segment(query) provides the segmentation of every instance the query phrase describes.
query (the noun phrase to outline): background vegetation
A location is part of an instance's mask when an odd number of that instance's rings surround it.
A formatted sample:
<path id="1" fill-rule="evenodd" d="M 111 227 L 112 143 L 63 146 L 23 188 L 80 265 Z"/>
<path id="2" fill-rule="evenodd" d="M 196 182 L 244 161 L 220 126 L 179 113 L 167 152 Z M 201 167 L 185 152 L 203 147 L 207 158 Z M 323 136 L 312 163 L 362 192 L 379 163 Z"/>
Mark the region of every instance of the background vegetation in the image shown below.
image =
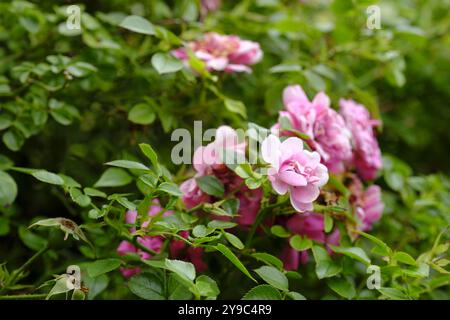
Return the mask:
<path id="1" fill-rule="evenodd" d="M 139 175 L 134 171 L 113 177 L 112 188 L 102 188 L 98 181 L 107 168 L 104 163 L 117 159 L 128 159 L 163 168 L 166 182 L 177 184 L 186 177 L 187 168 L 175 166 L 170 159 L 170 132 L 177 127 L 193 129 L 193 120 L 201 120 L 211 128 L 224 124 L 245 129 L 249 121 L 268 128 L 274 123 L 282 106 L 281 95 L 284 86 L 299 83 L 310 96 L 325 89 L 335 107 L 340 97 L 352 97 L 366 106 L 373 116 L 382 120 L 379 137 L 385 168 L 376 182 L 383 187 L 384 215 L 371 233 L 375 239 L 359 238 L 354 245 L 364 250 L 374 263 L 383 267 L 384 290 L 365 290 L 366 275 L 360 258 L 345 254 L 338 259 L 345 267 L 338 277 L 317 278 L 318 255 L 295 273 L 287 273 L 291 292 L 299 292 L 308 299 L 359 298 L 450 299 L 448 263 L 450 208 L 449 124 L 450 74 L 449 0 L 372 1 L 368 0 L 302 1 L 224 1 L 218 10 L 201 15 L 199 1 L 188 0 L 168 1 L 100 0 L 75 2 L 82 8 L 81 31 L 68 30 L 66 26 L 68 1 L 1 1 L 0 6 L 0 133 L 3 142 L 0 147 L 0 278 L 0 294 L 17 295 L 29 294 L 45 297 L 54 283 L 38 288 L 56 274 L 63 274 L 69 263 L 95 270 L 83 277 L 85 286 L 90 288 L 88 298 L 113 299 L 136 298 L 153 298 L 123 285 L 127 280 L 117 271 L 106 272 L 118 267 L 116 249 L 123 235 L 123 211 L 136 205 L 152 189 L 169 209 L 176 205 L 177 191 L 166 192 L 136 182 Z M 216 74 L 196 76 L 186 69 L 160 74 L 152 61 L 154 54 L 167 52 L 210 31 L 235 35 L 261 43 L 264 59 L 252 67 L 253 74 Z M 255 284 L 218 252 L 204 255 L 210 267 L 206 274 L 217 282 L 220 292 L 217 298 L 242 298 Z M 63 242 L 60 230 L 49 228 L 27 229 L 40 218 L 65 217 L 78 223 L 96 250 L 97 257 L 88 243 L 71 239 Z M 140 15 L 152 23 L 152 34 L 136 33 L 119 26 L 127 15 Z M 366 8 L 377 3 L 381 9 L 381 30 L 366 29 Z M 152 163 L 140 152 L 139 143 L 151 144 L 159 159 Z M 249 270 L 262 264 L 244 253 L 237 255 Z M 189 291 L 174 295 L 179 282 L 164 285 L 173 297 L 189 297 Z M 283 240 L 271 235 L 271 253 L 277 255 Z M 194 296 L 215 297 L 218 293 L 208 280 L 203 279 L 212 288 Z M 159 277 L 167 269 L 147 266 L 150 277 Z M 387 261 L 369 250 L 374 246 L 392 258 Z M 95 264 L 96 257 L 112 264 L 103 269 Z M 97 181 L 101 193 L 81 188 L 94 186 Z M 254 248 L 265 248 L 266 244 L 257 240 Z M 27 265 L 20 267 L 37 252 L 38 256 Z M 272 287 L 284 292 L 282 288 L 269 282 Z M 139 288 L 143 279 L 135 279 Z M 111 197 L 105 200 L 103 191 Z"/>

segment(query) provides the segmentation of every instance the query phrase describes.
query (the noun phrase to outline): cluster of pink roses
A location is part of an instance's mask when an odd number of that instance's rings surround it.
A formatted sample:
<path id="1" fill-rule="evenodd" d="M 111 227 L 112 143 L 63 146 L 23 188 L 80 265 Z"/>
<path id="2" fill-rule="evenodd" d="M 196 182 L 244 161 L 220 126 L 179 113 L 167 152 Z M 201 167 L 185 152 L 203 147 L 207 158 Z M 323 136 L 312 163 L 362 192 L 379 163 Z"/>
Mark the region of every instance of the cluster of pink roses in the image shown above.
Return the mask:
<path id="1" fill-rule="evenodd" d="M 341 234 L 336 227 L 327 235 L 325 231 L 324 215 L 314 212 L 313 202 L 319 198 L 321 188 L 328 182 L 330 172 L 350 177 L 349 189 L 351 193 L 349 201 L 359 222 L 355 229 L 366 231 L 371 229 L 373 223 L 380 219 L 383 209 L 380 187 L 373 185 L 365 189 L 361 179 L 368 181 L 375 179 L 382 165 L 381 155 L 374 129 L 380 122 L 373 120 L 365 107 L 351 100 L 341 99 L 339 113 L 330 107 L 330 98 L 320 91 L 311 102 L 298 84 L 285 88 L 283 95 L 284 110 L 279 113 L 279 122 L 272 127 L 272 134 L 261 144 L 261 156 L 268 166 L 267 175 L 274 191 L 281 195 L 288 193 L 292 207 L 298 212 L 289 218 L 276 217 L 277 223 L 283 224 L 290 232 L 326 245 L 330 255 L 332 251 L 329 245 L 339 245 Z M 201 190 L 197 182 L 199 177 L 214 176 L 224 185 L 224 198 L 231 195 L 238 199 L 240 204 L 236 221 L 240 226 L 247 227 L 253 224 L 260 209 L 263 193 L 262 188 L 250 189 L 240 177 L 223 163 L 223 153 L 228 151 L 245 157 L 246 141 L 239 141 L 236 131 L 226 125 L 217 129 L 215 140 L 209 144 L 198 148 L 193 155 L 194 176 L 181 184 L 184 205 L 189 209 L 204 203 L 211 203 L 221 200 Z M 261 60 L 263 54 L 258 43 L 241 39 L 236 36 L 221 35 L 212 32 L 205 34 L 203 38 L 189 43 L 185 47 L 174 50 L 172 54 L 188 65 L 189 53 L 203 61 L 208 71 L 241 72 L 251 72 L 250 66 Z M 201 258 L 202 252 L 200 248 L 186 248 L 183 241 L 175 240 L 170 243 L 171 256 L 191 261 L 199 271 L 207 268 Z M 307 251 L 299 252 L 287 245 L 281 254 L 287 270 L 297 269 L 300 262 L 305 263 L 309 257 Z M 160 236 L 143 236 L 136 239 L 140 244 L 156 252 L 160 252 L 164 238 Z M 137 248 L 133 244 L 123 241 L 117 251 L 122 255 L 128 252 L 138 253 L 142 259 L 150 259 L 151 255 Z M 215 10 L 220 1 L 201 1 L 205 10 Z M 157 199 L 149 209 L 150 217 L 162 211 Z M 137 213 L 129 210 L 126 215 L 126 223 L 135 224 Z M 122 269 L 124 276 L 130 276 L 140 270 L 136 269 Z M 299 131 L 309 150 L 304 149 L 304 141 L 295 136 Z M 222 216 L 214 216 L 215 219 L 229 219 Z M 188 237 L 188 232 L 182 232 L 182 237 Z M 282 142 L 277 135 L 286 137 Z M 170 210 L 163 215 L 171 215 Z M 287 120 L 289 127 L 284 126 Z M 354 168 L 357 174 L 351 173 Z M 146 228 L 145 222 L 141 227 Z"/>
<path id="2" fill-rule="evenodd" d="M 229 73 L 236 72 L 244 72 L 251 73 L 250 65 L 257 63 L 262 59 L 263 54 L 258 43 L 247 40 L 243 40 L 234 35 L 222 35 L 212 32 L 204 34 L 203 38 L 195 41 L 189 42 L 186 47 L 182 47 L 172 51 L 173 55 L 184 62 L 187 67 L 189 58 L 188 52 L 191 51 L 195 57 L 203 61 L 208 71 L 224 71 Z"/>
<path id="3" fill-rule="evenodd" d="M 193 263 L 198 272 L 205 270 L 206 266 L 202 259 L 203 249 L 191 247 L 186 248 L 186 244 L 180 240 L 172 240 L 169 247 L 171 256 L 175 258 L 182 258 Z M 146 235 L 137 237 L 137 242 L 141 245 L 159 254 L 165 239 L 161 236 L 150 236 Z M 119 245 L 117 249 L 118 254 L 122 256 L 131 253 L 135 253 L 139 255 L 141 259 L 147 260 L 152 258 L 151 254 L 137 247 L 131 243 L 124 240 Z M 154 199 L 148 211 L 148 217 L 151 218 L 161 214 L 164 218 L 174 213 L 170 210 L 166 211 L 160 206 L 159 200 Z M 137 211 L 131 210 L 126 212 L 125 217 L 125 224 L 135 225 L 138 215 Z M 134 268 L 121 268 L 120 270 L 124 276 L 128 278 L 141 271 L 139 267 Z M 140 227 L 142 229 L 148 228 L 149 220 L 145 220 Z M 189 234 L 185 230 L 179 234 L 186 239 Z M 132 233 L 136 233 L 136 227 L 132 227 L 128 230 Z"/>
<path id="4" fill-rule="evenodd" d="M 215 176 L 224 185 L 225 191 L 225 196 L 232 193 L 240 202 L 238 213 L 237 223 L 243 226 L 251 225 L 254 221 L 260 208 L 260 203 L 263 195 L 261 187 L 251 191 L 244 183 L 243 179 L 238 176 L 224 164 L 220 153 L 227 150 L 245 155 L 246 146 L 245 142 L 239 142 L 239 138 L 234 130 L 227 126 L 222 126 L 217 129 L 215 140 L 206 146 L 199 147 L 195 152 L 193 158 L 193 165 L 196 172 L 195 176 L 187 180 L 181 184 L 180 188 L 183 193 L 183 201 L 189 209 L 199 204 L 221 200 L 213 197 L 201 191 L 196 182 L 196 178 L 209 175 Z M 216 217 L 219 219 L 224 217 Z"/>
<path id="5" fill-rule="evenodd" d="M 332 173 L 340 174 L 355 168 L 361 179 L 370 180 L 374 179 L 382 165 L 380 149 L 373 128 L 380 123 L 372 118 L 365 107 L 351 100 L 340 99 L 340 114 L 330 107 L 330 100 L 325 93 L 319 92 L 311 102 L 299 85 L 285 87 L 283 95 L 284 110 L 280 112 L 280 121 L 272 127 L 272 132 L 285 136 L 292 136 L 297 131 L 308 136 L 306 143 L 314 152 L 306 152 L 310 160 L 308 170 L 304 169 L 305 165 L 300 166 L 291 159 L 292 149 L 301 150 L 300 141 L 292 141 L 299 138 L 289 138 L 283 142 L 286 146 L 280 153 L 282 166 L 271 166 L 279 171 L 274 174 L 269 171 L 269 177 L 275 190 L 279 193 L 285 193 L 288 187 L 294 189 L 291 193 L 291 203 L 297 211 L 309 211 L 302 214 L 296 214 L 286 223 L 286 227 L 292 232 L 322 243 L 338 244 L 340 237 L 339 229 L 335 229 L 330 235 L 325 236 L 323 216 L 312 212 L 312 202 L 318 197 L 321 178 L 326 182 L 325 175 L 323 168 L 313 170 L 313 157 L 316 163 L 321 161 Z M 374 184 L 365 190 L 362 182 L 357 175 L 353 175 L 349 187 L 352 194 L 350 201 L 359 222 L 357 229 L 364 231 L 371 229 L 373 223 L 380 219 L 383 209 L 380 188 Z M 306 252 L 298 252 L 287 246 L 282 254 L 287 268 L 297 268 L 299 261 L 306 261 L 307 256 Z M 318 172 L 311 177 L 316 183 L 315 187 L 309 187 L 309 193 L 303 192 L 304 201 L 309 200 L 306 206 L 298 203 L 300 199 L 298 185 L 304 185 L 305 179 L 300 175 L 304 172 Z M 269 152 L 267 156 L 266 162 L 274 162 L 269 157 L 280 157 Z M 288 128 L 283 127 L 283 117 L 291 124 Z"/>
<path id="6" fill-rule="evenodd" d="M 340 99 L 340 114 L 330 107 L 330 100 L 325 93 L 319 92 L 311 102 L 298 84 L 286 87 L 283 93 L 283 102 L 286 110 L 280 112 L 280 118 L 287 118 L 293 129 L 309 136 L 307 142 L 309 146 L 320 154 L 325 165 L 334 173 L 342 173 L 348 168 L 355 167 L 362 178 L 369 180 L 374 179 L 382 164 L 381 159 L 381 153 L 373 129 L 379 122 L 371 118 L 369 113 L 365 107 L 351 100 Z M 288 131 L 284 131 L 279 121 L 271 130 L 276 131 L 281 130 L 281 135 L 293 135 Z"/>

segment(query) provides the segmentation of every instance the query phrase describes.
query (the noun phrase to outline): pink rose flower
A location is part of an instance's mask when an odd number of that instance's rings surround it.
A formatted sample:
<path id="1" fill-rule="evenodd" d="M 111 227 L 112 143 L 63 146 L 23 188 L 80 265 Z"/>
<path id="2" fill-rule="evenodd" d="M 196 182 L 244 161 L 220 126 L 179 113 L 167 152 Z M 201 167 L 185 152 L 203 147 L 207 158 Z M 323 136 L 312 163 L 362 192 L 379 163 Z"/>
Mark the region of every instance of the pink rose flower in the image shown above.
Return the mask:
<path id="1" fill-rule="evenodd" d="M 334 110 L 330 106 L 330 100 L 326 94 L 322 92 L 318 93 L 311 103 L 300 85 L 293 85 L 285 88 L 283 94 L 283 101 L 286 111 L 280 111 L 280 118 L 285 117 L 289 120 L 295 130 L 299 131 L 309 136 L 310 140 L 307 142 L 310 147 L 321 155 L 322 160 L 329 170 L 336 173 L 340 173 L 344 171 L 344 163 L 352 158 L 351 139 L 351 133 L 347 128 L 343 118 Z M 273 126 L 273 130 L 280 129 L 280 125 Z M 283 136 L 292 134 L 282 132 Z"/>
<path id="2" fill-rule="evenodd" d="M 381 152 L 376 138 L 374 132 L 373 127 L 379 125 L 379 121 L 372 119 L 368 111 L 364 106 L 359 104 L 352 100 L 341 99 L 340 102 L 341 112 L 353 136 L 354 151 L 353 162 L 359 174 L 363 179 L 368 180 L 374 179 L 382 166 Z"/>
<path id="3" fill-rule="evenodd" d="M 320 188 L 328 182 L 328 171 L 326 167 L 320 163 L 320 155 L 316 152 L 311 152 L 303 149 L 303 142 L 299 138 L 291 137 L 281 143 L 278 137 L 274 135 L 270 135 L 263 142 L 261 148 L 262 156 L 264 160 L 272 166 L 268 170 L 268 176 L 275 191 L 279 194 L 284 194 L 289 191 L 292 206 L 299 212 L 309 211 L 313 209 L 312 202 L 316 200 L 320 193 Z"/>
<path id="4" fill-rule="evenodd" d="M 183 194 L 182 198 L 183 202 L 188 209 L 190 209 L 202 203 L 206 203 L 210 202 L 211 197 L 207 194 L 202 192 L 198 186 L 194 177 L 187 180 L 183 182 L 180 186 L 180 190 Z"/>
<path id="5" fill-rule="evenodd" d="M 244 72 L 251 73 L 251 69 L 247 65 L 252 65 L 258 62 L 262 59 L 263 54 L 258 43 L 246 40 L 241 40 L 238 36 L 230 35 L 222 35 L 212 32 L 205 34 L 202 39 L 187 43 L 187 48 L 179 48 L 172 51 L 173 55 L 184 62 L 187 66 L 188 62 L 188 57 L 187 50 L 191 50 L 197 58 L 205 62 L 207 70 L 224 71 L 229 73 L 236 72 Z"/>
<path id="6" fill-rule="evenodd" d="M 372 229 L 372 225 L 381 218 L 384 209 L 384 205 L 381 198 L 381 188 L 376 185 L 371 185 L 365 191 L 362 183 L 359 179 L 355 177 L 352 182 L 349 188 L 352 193 L 350 200 L 351 205 L 352 204 L 355 211 L 360 222 L 358 229 L 362 231 L 367 231 Z"/>
<path id="7" fill-rule="evenodd" d="M 193 166 L 199 175 L 207 175 L 211 174 L 213 169 L 219 169 L 226 166 L 222 162 L 225 152 L 235 153 L 242 156 L 245 156 L 245 150 L 246 146 L 245 141 L 240 142 L 237 132 L 229 126 L 220 126 L 216 131 L 215 137 L 214 141 L 205 146 L 201 146 L 195 150 L 193 158 Z"/>
<path id="8" fill-rule="evenodd" d="M 338 246 L 340 242 L 340 233 L 338 229 L 336 229 L 330 234 L 325 234 L 324 229 L 324 219 L 323 215 L 315 213 L 303 213 L 301 214 L 296 214 L 287 221 L 286 226 L 289 231 L 320 243 L 326 244 L 329 254 L 333 253 L 329 246 L 330 245 Z M 284 263 L 286 270 L 297 270 L 299 263 L 306 264 L 309 258 L 307 250 L 299 252 L 295 250 L 288 245 L 283 250 L 281 257 Z"/>
<path id="9" fill-rule="evenodd" d="M 259 210 L 262 197 L 262 189 L 260 188 L 253 190 L 249 189 L 245 184 L 243 180 L 227 167 L 223 162 L 223 153 L 226 151 L 245 157 L 245 152 L 246 146 L 245 142 L 240 142 L 238 135 L 231 127 L 226 126 L 222 126 L 217 129 L 215 140 L 207 145 L 199 147 L 194 153 L 193 160 L 193 166 L 196 171 L 196 175 L 192 178 L 185 181 L 179 186 L 183 194 L 183 201 L 187 208 L 191 208 L 203 203 L 209 203 L 217 200 L 201 191 L 196 182 L 195 178 L 201 176 L 210 175 L 214 176 L 220 180 L 224 186 L 225 190 L 225 195 L 233 193 L 240 202 L 238 213 L 237 223 L 242 226 L 247 226 L 253 223 Z M 217 219 L 227 219 L 227 217 L 217 217 Z"/>

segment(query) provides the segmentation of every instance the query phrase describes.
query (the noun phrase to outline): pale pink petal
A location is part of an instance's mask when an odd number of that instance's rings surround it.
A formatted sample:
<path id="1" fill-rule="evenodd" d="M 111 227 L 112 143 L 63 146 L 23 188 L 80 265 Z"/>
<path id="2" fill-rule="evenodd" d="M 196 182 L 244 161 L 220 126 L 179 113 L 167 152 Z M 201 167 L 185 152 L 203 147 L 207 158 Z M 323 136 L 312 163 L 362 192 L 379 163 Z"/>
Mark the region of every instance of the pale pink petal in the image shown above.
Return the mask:
<path id="1" fill-rule="evenodd" d="M 275 176 L 269 176 L 269 180 L 271 181 L 272 186 L 276 193 L 280 194 L 281 195 L 286 194 L 286 193 L 289 189 L 289 185 L 280 180 Z"/>
<path id="2" fill-rule="evenodd" d="M 136 220 L 138 212 L 134 210 L 130 210 L 126 212 L 125 217 L 125 222 L 128 224 L 133 224 L 137 221 Z"/>
<path id="3" fill-rule="evenodd" d="M 228 64 L 225 69 L 225 71 L 232 72 L 241 72 L 250 73 L 253 71 L 249 67 L 242 64 Z"/>
<path id="4" fill-rule="evenodd" d="M 279 178 L 280 180 L 287 184 L 291 186 L 305 186 L 307 185 L 307 181 L 305 177 L 300 174 L 296 173 L 295 171 L 289 170 L 285 170 L 281 172 L 280 171 Z"/>
<path id="5" fill-rule="evenodd" d="M 296 187 L 291 188 L 291 194 L 294 199 L 298 202 L 303 203 L 310 203 L 316 200 L 320 193 L 320 191 L 318 187 L 310 184 L 306 186 Z"/>
<path id="6" fill-rule="evenodd" d="M 296 137 L 290 137 L 281 143 L 280 149 L 281 153 L 281 160 L 290 158 L 294 155 L 300 153 L 303 149 L 303 141 L 300 139 Z"/>
<path id="7" fill-rule="evenodd" d="M 271 134 L 264 140 L 261 146 L 261 154 L 264 161 L 270 164 L 275 168 L 278 168 L 280 164 L 280 158 L 281 154 L 280 150 L 281 144 L 279 138 L 272 134 Z"/>
<path id="8" fill-rule="evenodd" d="M 291 103 L 292 102 L 299 102 L 303 103 L 308 100 L 308 99 L 302 88 L 298 85 L 292 85 L 287 87 L 286 87 L 283 92 L 283 102 L 285 106 Z"/>
<path id="9" fill-rule="evenodd" d="M 313 210 L 313 204 L 311 203 L 304 203 L 300 202 L 296 199 L 293 196 L 291 192 L 290 197 L 290 199 L 291 203 L 295 210 L 296 210 L 299 212 L 304 212 Z"/>

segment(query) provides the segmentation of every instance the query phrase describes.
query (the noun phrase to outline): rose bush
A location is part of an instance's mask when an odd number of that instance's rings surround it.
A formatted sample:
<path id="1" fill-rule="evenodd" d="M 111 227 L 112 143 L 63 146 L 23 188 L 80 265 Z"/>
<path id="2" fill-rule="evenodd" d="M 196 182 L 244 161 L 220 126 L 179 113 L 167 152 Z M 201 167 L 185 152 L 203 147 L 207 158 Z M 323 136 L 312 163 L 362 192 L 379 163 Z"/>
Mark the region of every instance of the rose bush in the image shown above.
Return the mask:
<path id="1" fill-rule="evenodd" d="M 143 3 L 132 1 L 80 1 L 74 7 L 48 2 L 10 0 L 0 3 L 0 133 L 3 139 L 0 154 L 0 299 L 129 299 L 449 299 L 448 265 L 450 188 L 448 158 L 450 114 L 444 107 L 450 96 L 448 85 L 448 20 L 446 3 L 436 0 L 411 2 L 381 1 L 382 29 L 369 28 L 366 9 L 373 1 L 226 1 L 156 0 Z M 71 279 L 74 266 L 80 270 L 78 288 L 64 285 Z M 213 136 L 205 130 L 217 128 Z"/>

